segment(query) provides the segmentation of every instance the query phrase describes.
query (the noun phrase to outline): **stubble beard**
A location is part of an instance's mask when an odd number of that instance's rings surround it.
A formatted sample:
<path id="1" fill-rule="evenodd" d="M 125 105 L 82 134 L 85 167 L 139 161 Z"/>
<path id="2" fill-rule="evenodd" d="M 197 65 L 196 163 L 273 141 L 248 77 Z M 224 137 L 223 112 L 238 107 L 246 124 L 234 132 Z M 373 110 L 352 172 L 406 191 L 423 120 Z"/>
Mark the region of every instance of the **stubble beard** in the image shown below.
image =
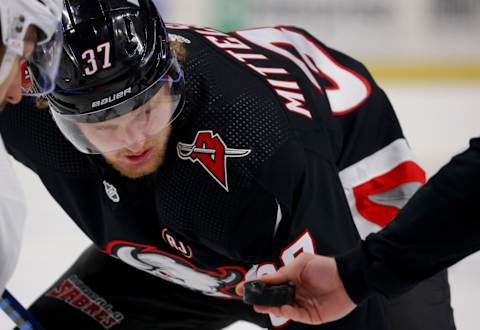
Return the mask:
<path id="1" fill-rule="evenodd" d="M 122 160 L 124 155 L 129 153 L 125 150 L 118 151 L 113 154 L 104 154 L 103 156 L 108 164 L 122 175 L 130 179 L 138 179 L 144 177 L 153 173 L 163 164 L 165 157 L 171 132 L 171 127 L 169 126 L 161 131 L 156 137 L 153 137 L 146 142 L 145 149 L 146 150 L 151 148 L 153 153 L 152 158 L 145 164 L 138 168 L 131 165 Z"/>

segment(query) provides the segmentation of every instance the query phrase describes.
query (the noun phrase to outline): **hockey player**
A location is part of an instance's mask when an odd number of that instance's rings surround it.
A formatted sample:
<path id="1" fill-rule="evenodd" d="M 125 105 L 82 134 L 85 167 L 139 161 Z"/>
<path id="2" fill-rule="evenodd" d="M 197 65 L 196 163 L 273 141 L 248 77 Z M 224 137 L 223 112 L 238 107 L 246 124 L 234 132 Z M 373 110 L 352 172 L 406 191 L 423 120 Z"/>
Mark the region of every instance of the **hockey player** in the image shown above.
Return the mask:
<path id="1" fill-rule="evenodd" d="M 389 222 L 410 193 L 425 181 L 424 171 L 414 162 L 388 99 L 359 62 L 326 46 L 301 29 L 290 27 L 263 28 L 226 34 L 210 28 L 171 24 L 168 33 L 157 11 L 159 1 L 103 0 L 68 0 L 63 18 L 65 45 L 56 91 L 48 97 L 51 112 L 38 110 L 32 102 L 24 101 L 22 111 L 6 111 L 0 123 L 10 153 L 37 173 L 54 198 L 97 246 L 89 248 L 72 267 L 29 308 L 46 329 L 221 329 L 238 320 L 246 320 L 267 328 L 304 329 L 308 326 L 270 316 L 257 314 L 235 294 L 235 286 L 245 278 L 273 272 L 303 252 L 337 255 L 354 247 L 362 235 Z M 421 285 L 414 294 L 389 304 L 379 296 L 370 298 L 347 317 L 317 329 L 454 329 L 445 273 Z"/>
<path id="2" fill-rule="evenodd" d="M 41 2 L 36 0 L 0 0 L 0 33 L 1 37 L 0 48 L 0 112 L 5 107 L 6 103 L 15 104 L 21 101 L 22 93 L 21 85 L 22 79 L 22 72 L 25 68 L 26 61 L 29 61 L 30 69 L 36 71 L 40 78 L 38 88 L 35 92 L 28 90 L 24 90 L 24 94 L 33 94 L 37 95 L 51 91 L 54 86 L 53 80 L 57 70 L 62 47 L 62 35 L 59 30 L 60 19 L 62 8 L 62 1 L 50 0 Z M 6 283 L 12 274 L 17 261 L 25 217 L 25 209 L 23 196 L 9 160 L 3 141 L 0 135 L 0 263 L 0 295 L 4 290 Z"/>

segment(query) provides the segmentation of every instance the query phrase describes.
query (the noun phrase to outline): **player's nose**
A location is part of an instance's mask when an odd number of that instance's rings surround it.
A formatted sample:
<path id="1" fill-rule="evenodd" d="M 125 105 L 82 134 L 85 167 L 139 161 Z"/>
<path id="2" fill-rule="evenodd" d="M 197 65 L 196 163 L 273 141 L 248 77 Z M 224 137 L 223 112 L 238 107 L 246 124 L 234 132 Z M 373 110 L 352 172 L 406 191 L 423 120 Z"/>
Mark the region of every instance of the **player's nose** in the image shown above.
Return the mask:
<path id="1" fill-rule="evenodd" d="M 22 97 L 21 82 L 21 76 L 19 73 L 18 68 L 15 77 L 9 86 L 7 90 L 6 97 L 6 101 L 11 104 L 17 104 L 21 101 Z"/>
<path id="2" fill-rule="evenodd" d="M 144 142 L 139 142 L 127 146 L 126 149 L 130 152 L 134 154 L 136 154 L 141 153 L 144 149 Z"/>
<path id="3" fill-rule="evenodd" d="M 142 149 L 146 139 L 146 135 L 143 130 L 141 130 L 136 128 L 128 127 L 124 129 L 123 135 L 123 139 L 127 148 L 131 151 L 135 152 L 138 151 L 138 152 L 143 150 Z"/>

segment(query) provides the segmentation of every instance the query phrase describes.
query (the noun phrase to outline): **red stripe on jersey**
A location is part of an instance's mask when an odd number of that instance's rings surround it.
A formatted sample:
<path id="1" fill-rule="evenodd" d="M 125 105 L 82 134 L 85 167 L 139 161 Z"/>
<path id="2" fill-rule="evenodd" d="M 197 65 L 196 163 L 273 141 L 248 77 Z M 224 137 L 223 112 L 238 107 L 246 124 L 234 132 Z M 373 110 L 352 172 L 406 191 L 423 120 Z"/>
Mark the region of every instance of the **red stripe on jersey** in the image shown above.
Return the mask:
<path id="1" fill-rule="evenodd" d="M 369 198 L 370 196 L 386 192 L 404 184 L 416 182 L 423 184 L 427 181 L 425 171 L 412 161 L 407 161 L 402 163 L 390 171 L 380 176 L 375 177 L 365 183 L 353 188 L 357 210 L 365 219 L 382 227 L 388 224 L 399 212 L 399 208 L 395 206 L 383 205 L 376 203 Z"/>

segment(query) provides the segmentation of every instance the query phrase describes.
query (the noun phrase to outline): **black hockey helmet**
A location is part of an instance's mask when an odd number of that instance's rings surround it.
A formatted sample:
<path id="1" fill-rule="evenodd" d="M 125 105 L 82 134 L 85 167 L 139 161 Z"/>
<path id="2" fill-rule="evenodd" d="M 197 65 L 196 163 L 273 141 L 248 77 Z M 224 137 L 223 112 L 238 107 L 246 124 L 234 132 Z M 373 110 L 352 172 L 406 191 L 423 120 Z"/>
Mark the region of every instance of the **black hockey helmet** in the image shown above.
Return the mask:
<path id="1" fill-rule="evenodd" d="M 63 134 L 83 153 L 104 153 L 118 150 L 156 135 L 172 121 L 181 112 L 183 105 L 183 74 L 174 53 L 170 48 L 165 25 L 159 13 L 160 0 L 65 0 L 65 7 L 62 20 L 64 32 L 64 46 L 59 75 L 54 92 L 47 96 L 53 117 Z M 128 130 L 133 128 L 139 130 L 133 138 L 122 138 L 129 136 Z"/>

